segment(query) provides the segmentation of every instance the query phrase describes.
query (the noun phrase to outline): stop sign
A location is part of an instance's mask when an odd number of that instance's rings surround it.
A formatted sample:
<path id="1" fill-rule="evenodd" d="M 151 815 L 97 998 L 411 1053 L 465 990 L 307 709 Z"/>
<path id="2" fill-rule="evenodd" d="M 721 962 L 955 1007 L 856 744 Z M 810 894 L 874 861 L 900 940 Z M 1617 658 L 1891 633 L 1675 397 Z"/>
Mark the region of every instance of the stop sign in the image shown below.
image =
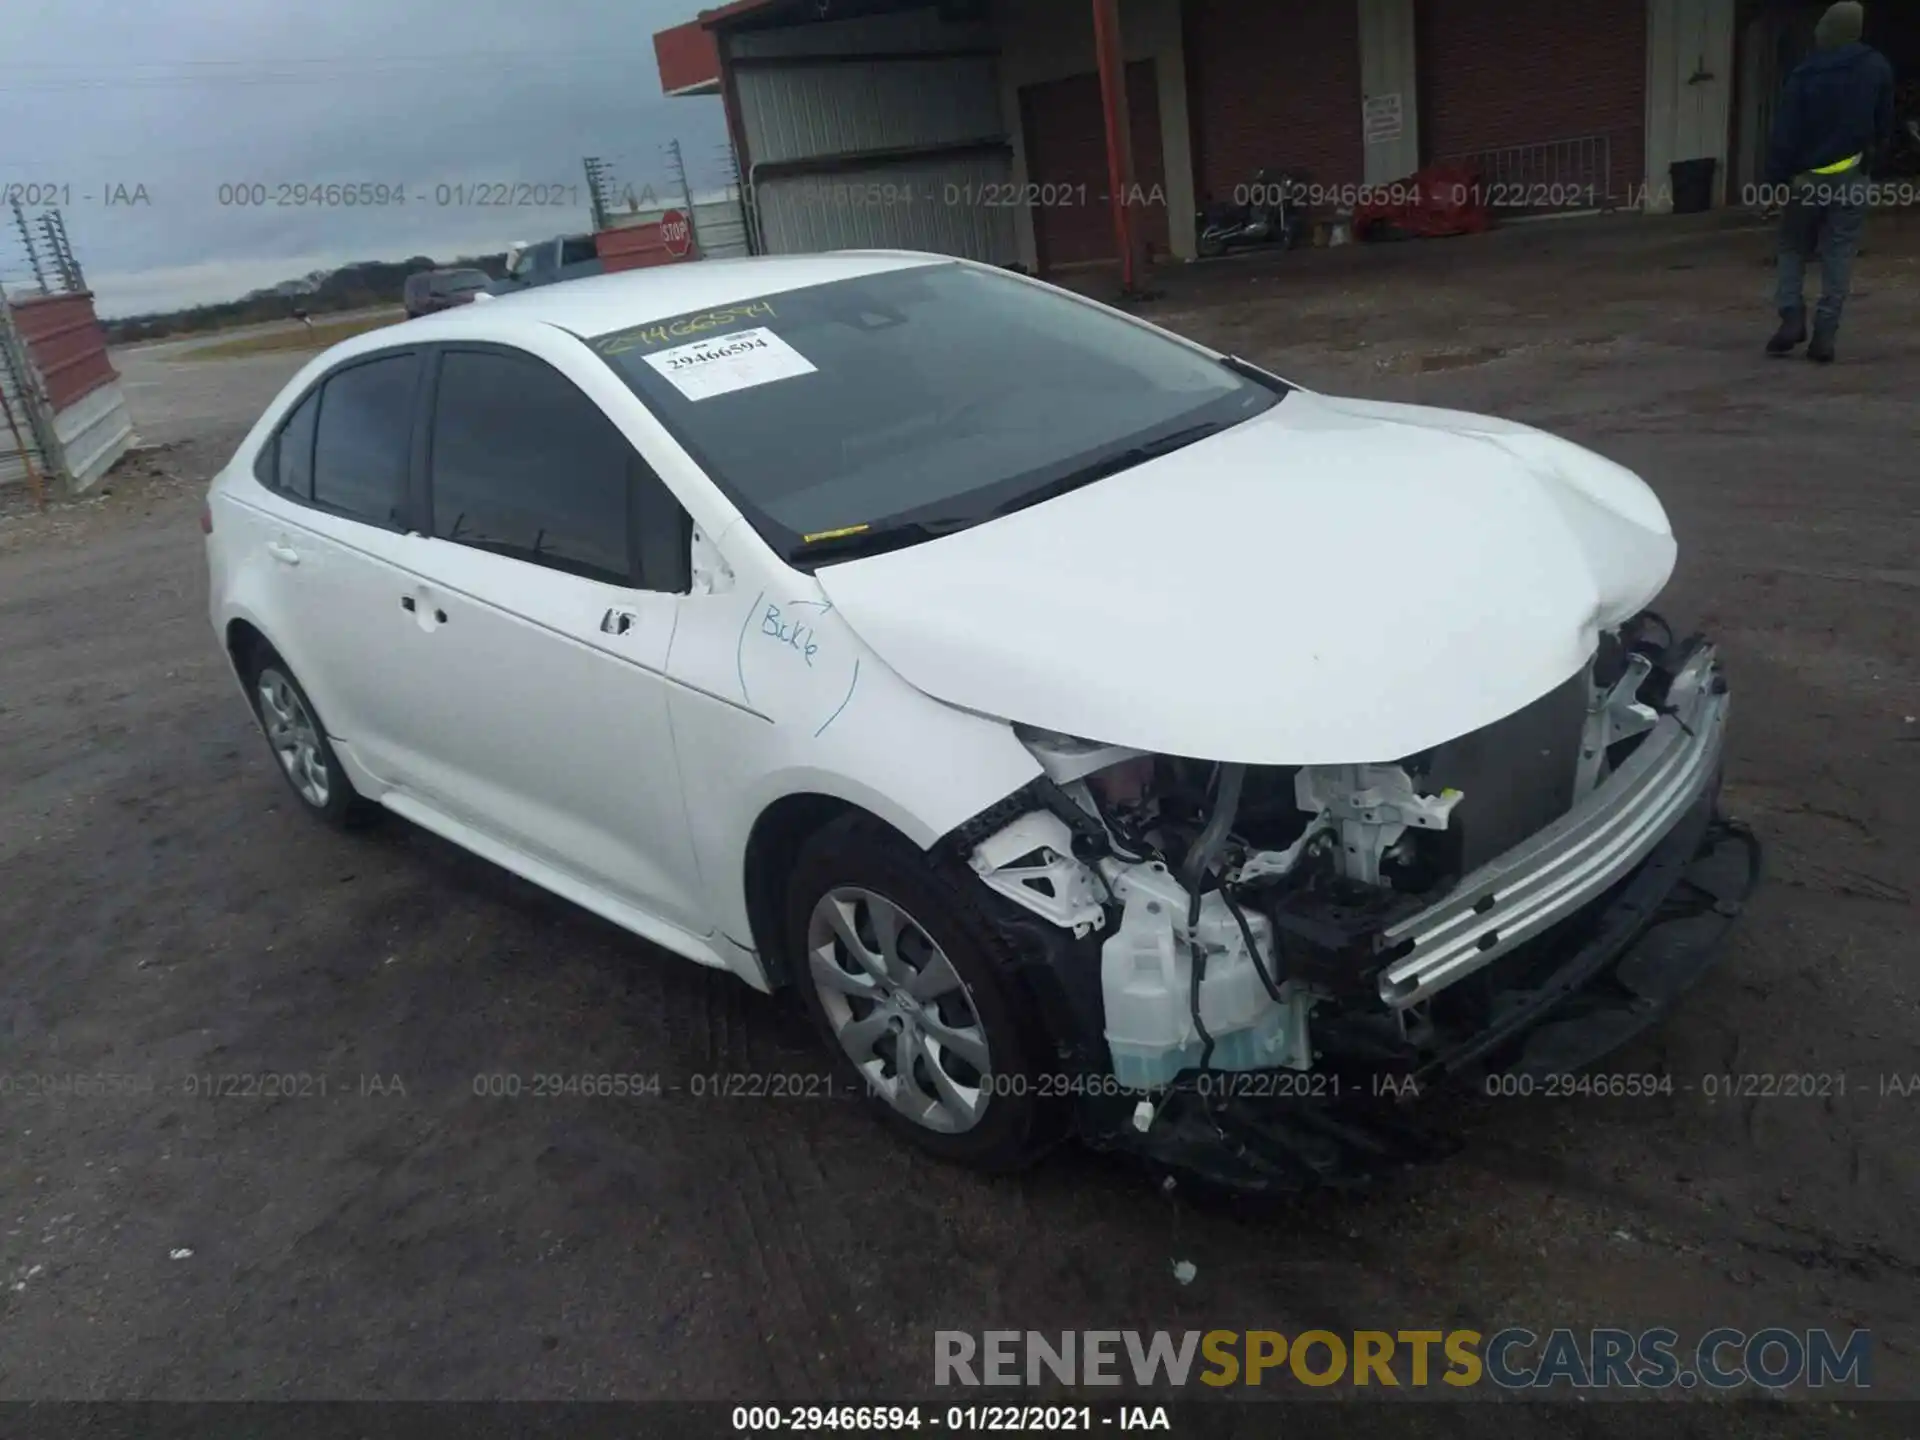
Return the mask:
<path id="1" fill-rule="evenodd" d="M 659 231 L 662 243 L 668 254 L 675 258 L 685 258 L 691 250 L 692 232 L 688 217 L 678 209 L 666 211 L 659 223 Z"/>

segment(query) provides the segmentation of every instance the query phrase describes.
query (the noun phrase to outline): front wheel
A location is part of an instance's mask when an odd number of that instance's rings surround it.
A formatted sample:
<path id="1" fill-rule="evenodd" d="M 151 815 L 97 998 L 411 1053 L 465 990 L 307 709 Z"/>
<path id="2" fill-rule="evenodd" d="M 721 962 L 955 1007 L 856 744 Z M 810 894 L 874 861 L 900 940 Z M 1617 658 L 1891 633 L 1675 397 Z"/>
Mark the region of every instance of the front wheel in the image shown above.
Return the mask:
<path id="1" fill-rule="evenodd" d="M 854 816 L 826 827 L 804 846 L 788 885 L 787 938 L 803 1003 L 846 1077 L 865 1088 L 884 1121 L 932 1154 L 992 1172 L 1019 1169 L 1041 1153 L 1054 1130 L 1031 1059 L 1042 1051 L 1006 969 L 1005 947 L 970 873 L 948 870 L 875 821 Z"/>

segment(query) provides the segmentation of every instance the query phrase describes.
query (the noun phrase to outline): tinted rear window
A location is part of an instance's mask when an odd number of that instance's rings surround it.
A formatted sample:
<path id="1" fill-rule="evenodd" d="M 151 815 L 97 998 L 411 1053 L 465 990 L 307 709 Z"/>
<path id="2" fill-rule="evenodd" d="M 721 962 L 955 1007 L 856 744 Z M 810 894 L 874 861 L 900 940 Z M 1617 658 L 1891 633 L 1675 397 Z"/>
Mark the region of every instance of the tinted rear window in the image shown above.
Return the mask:
<path id="1" fill-rule="evenodd" d="M 344 369 L 327 380 L 321 393 L 313 473 L 313 501 L 338 512 L 384 526 L 399 526 L 403 512 L 419 366 L 416 356 L 408 354 L 378 359 Z"/>
<path id="2" fill-rule="evenodd" d="M 318 396 L 317 391 L 302 401 L 280 432 L 275 455 L 274 485 L 283 492 L 304 500 L 312 499 L 313 458 Z"/>

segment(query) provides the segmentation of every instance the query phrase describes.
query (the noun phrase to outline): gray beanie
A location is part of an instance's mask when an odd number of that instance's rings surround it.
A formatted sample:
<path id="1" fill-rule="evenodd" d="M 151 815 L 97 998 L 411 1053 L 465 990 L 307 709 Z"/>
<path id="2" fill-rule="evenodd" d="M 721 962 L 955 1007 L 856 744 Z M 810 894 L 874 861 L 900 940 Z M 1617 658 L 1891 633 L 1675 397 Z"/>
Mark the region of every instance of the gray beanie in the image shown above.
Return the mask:
<path id="1" fill-rule="evenodd" d="M 1861 39 L 1864 27 L 1864 9 L 1859 0 L 1841 0 L 1828 9 L 1817 24 L 1816 43 L 1820 49 L 1832 49 L 1857 42 Z"/>

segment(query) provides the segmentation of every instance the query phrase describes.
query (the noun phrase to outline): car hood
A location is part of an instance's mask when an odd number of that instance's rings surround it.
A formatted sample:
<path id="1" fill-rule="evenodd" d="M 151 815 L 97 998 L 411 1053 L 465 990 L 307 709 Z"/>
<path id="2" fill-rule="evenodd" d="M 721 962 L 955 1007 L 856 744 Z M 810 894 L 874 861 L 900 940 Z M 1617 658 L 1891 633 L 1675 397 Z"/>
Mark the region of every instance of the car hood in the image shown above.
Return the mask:
<path id="1" fill-rule="evenodd" d="M 1593 654 L 1599 634 L 1645 607 L 1668 581 L 1676 549 L 1663 507 L 1637 476 L 1598 455 L 1529 427 L 1459 412 L 1295 393 L 1256 420 L 1071 493 L 942 539 L 818 570 L 816 578 L 846 622 L 905 680 L 941 701 L 1006 720 L 1141 750 L 1247 764 L 1361 763 L 1405 757 L 1503 718 L 1564 682 Z"/>

